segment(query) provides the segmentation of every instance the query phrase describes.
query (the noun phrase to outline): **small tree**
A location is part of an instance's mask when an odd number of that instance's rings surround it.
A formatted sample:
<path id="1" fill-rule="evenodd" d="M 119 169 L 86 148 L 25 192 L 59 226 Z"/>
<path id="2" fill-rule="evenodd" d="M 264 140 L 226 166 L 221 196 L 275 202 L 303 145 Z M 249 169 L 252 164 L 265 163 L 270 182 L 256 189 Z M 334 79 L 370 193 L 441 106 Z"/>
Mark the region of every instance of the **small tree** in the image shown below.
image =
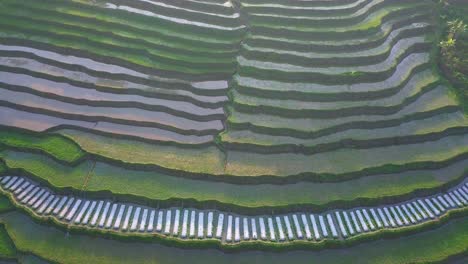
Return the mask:
<path id="1" fill-rule="evenodd" d="M 460 59 L 456 55 L 456 48 L 457 38 L 467 30 L 467 26 L 461 19 L 458 19 L 447 22 L 448 27 L 447 32 L 448 32 L 446 40 L 440 41 L 439 45 L 441 48 L 441 52 L 446 64 L 450 65 L 454 68 L 458 67 L 460 63 Z"/>

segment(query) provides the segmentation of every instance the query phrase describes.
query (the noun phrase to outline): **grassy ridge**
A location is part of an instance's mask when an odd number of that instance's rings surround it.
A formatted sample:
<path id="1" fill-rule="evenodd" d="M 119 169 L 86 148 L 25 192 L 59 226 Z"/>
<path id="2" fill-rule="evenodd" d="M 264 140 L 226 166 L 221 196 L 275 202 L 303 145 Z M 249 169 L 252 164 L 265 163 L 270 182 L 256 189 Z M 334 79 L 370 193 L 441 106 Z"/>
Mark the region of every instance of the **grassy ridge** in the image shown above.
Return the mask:
<path id="1" fill-rule="evenodd" d="M 207 175 L 234 176 L 242 178 L 253 178 L 266 175 L 275 177 L 277 176 L 286 178 L 292 175 L 301 175 L 306 172 L 312 171 L 317 174 L 339 174 L 357 172 L 373 168 L 375 173 L 387 171 L 380 167 L 388 165 L 405 166 L 409 163 L 416 162 L 438 161 L 467 152 L 464 143 L 467 139 L 462 136 L 451 136 L 436 141 L 402 146 L 396 146 L 368 149 L 342 149 L 310 156 L 287 154 L 277 154 L 267 155 L 233 151 L 228 151 L 226 168 L 224 168 L 221 150 L 214 148 L 207 148 L 202 151 L 193 151 L 176 148 L 156 146 L 129 140 L 118 140 L 72 130 L 64 130 L 59 132 L 74 140 L 87 152 L 128 164 L 139 164 L 139 166 L 154 166 L 172 170 L 180 170 L 186 172 L 201 173 Z M 357 159 L 361 160 L 364 156 L 368 158 L 365 162 L 356 162 Z M 404 149 L 405 153 L 395 156 L 395 152 L 401 153 Z M 431 150 L 422 154 L 423 149 Z"/>
<path id="2" fill-rule="evenodd" d="M 223 164 L 223 154 L 217 147 L 208 147 L 201 149 L 185 149 L 169 146 L 156 145 L 132 140 L 122 140 L 74 130 L 61 130 L 59 133 L 73 140 L 84 150 L 90 153 L 119 161 L 125 163 L 131 167 L 131 164 L 144 164 L 155 165 L 170 169 L 179 170 L 190 173 L 191 172 L 217 175 L 222 173 L 224 169 Z"/>
<path id="3" fill-rule="evenodd" d="M 440 261 L 452 256 L 466 253 L 468 242 L 468 237 L 465 231 L 468 226 L 468 222 L 466 218 L 454 220 L 434 230 L 402 238 L 397 238 L 366 243 L 350 248 L 319 251 L 301 251 L 281 253 L 253 252 L 234 253 L 228 255 L 216 250 L 186 250 L 154 244 L 142 243 L 128 243 L 80 235 L 65 236 L 64 232 L 35 223 L 28 217 L 19 213 L 14 213 L 1 216 L 1 221 L 5 223 L 8 232 L 20 251 L 32 253 L 48 260 L 67 263 L 185 263 L 189 261 L 193 263 L 252 263 L 253 258 L 258 263 L 309 263 L 313 262 L 324 263 L 424 263 L 432 261 Z"/>
<path id="4" fill-rule="evenodd" d="M 97 161 L 93 169 L 93 162 L 85 161 L 73 167 L 63 165 L 44 156 L 14 151 L 4 150 L 0 156 L 12 171 L 20 170 L 28 175 L 32 175 L 41 182 L 46 182 L 62 191 L 73 191 L 81 194 L 86 177 L 90 176 L 86 188 L 87 196 L 112 197 L 127 201 L 129 200 L 156 205 L 167 206 L 192 205 L 199 208 L 221 208 L 249 213 L 263 211 L 268 212 L 272 210 L 279 211 L 303 210 L 307 208 L 316 209 L 325 209 L 331 207 L 348 207 L 353 205 L 376 204 L 386 201 L 397 200 L 433 192 L 457 182 L 468 172 L 465 167 L 466 160 L 459 161 L 439 170 L 427 170 L 413 171 L 384 175 L 376 175 L 348 181 L 335 183 L 322 183 L 304 182 L 282 185 L 263 184 L 253 185 L 239 185 L 220 182 L 206 181 L 171 176 L 155 172 L 128 170 Z"/>

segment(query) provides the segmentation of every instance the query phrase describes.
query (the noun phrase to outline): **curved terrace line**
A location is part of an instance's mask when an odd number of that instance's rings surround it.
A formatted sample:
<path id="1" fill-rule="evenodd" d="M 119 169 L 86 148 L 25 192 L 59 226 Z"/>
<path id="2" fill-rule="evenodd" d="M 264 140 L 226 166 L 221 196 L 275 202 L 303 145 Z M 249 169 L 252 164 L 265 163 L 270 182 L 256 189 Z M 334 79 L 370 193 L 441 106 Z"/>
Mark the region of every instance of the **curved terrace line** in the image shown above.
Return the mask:
<path id="1" fill-rule="evenodd" d="M 52 81 L 42 78 L 38 78 L 25 74 L 12 73 L 4 71 L 0 71 L 0 86 L 3 88 L 30 93 L 39 96 L 69 103 L 92 106 L 134 108 L 156 111 L 161 111 L 198 121 L 206 121 L 220 119 L 224 119 L 224 113 L 222 107 L 212 108 L 201 107 L 182 100 L 182 101 L 143 97 L 144 96 L 102 92 L 92 89 L 79 87 L 65 83 Z M 0 65 L 2 60 L 0 57 Z"/>
<path id="2" fill-rule="evenodd" d="M 288 1 L 286 5 L 278 1 L 270 1 L 272 2 L 264 1 L 258 3 L 258 1 L 248 1 L 242 0 L 241 2 L 244 6 L 249 7 L 258 7 L 269 8 L 288 9 L 314 11 L 314 10 L 321 11 L 339 11 L 353 8 L 358 7 L 365 3 L 369 2 L 369 0 L 356 0 L 352 2 L 348 3 L 339 3 L 339 1 L 326 1 L 328 3 L 337 5 L 323 6 L 316 6 L 316 1 Z M 311 6 L 307 6 L 303 4 L 308 2 L 313 4 Z M 299 3 L 304 5 L 295 5 Z"/>
<path id="3" fill-rule="evenodd" d="M 365 19 L 370 13 L 392 1 L 380 0 L 369 1 L 367 0 L 360 0 L 353 5 L 348 6 L 352 13 L 348 14 L 336 15 L 330 11 L 337 11 L 342 12 L 347 11 L 345 7 L 340 8 L 328 9 L 323 8 L 319 9 L 315 8 L 315 9 L 308 8 L 302 9 L 299 11 L 307 10 L 308 14 L 302 14 L 282 13 L 283 9 L 294 9 L 294 6 L 282 6 L 276 10 L 279 13 L 265 12 L 259 8 L 249 11 L 249 6 L 254 6 L 259 7 L 259 5 L 242 5 L 246 7 L 249 16 L 254 16 L 278 19 L 277 21 L 282 21 L 282 19 L 291 20 L 298 20 L 302 22 L 323 22 L 327 25 L 331 25 L 334 19 L 344 21 L 343 23 L 351 24 L 349 19 Z M 327 11 L 326 15 L 319 13 L 312 13 L 309 11 Z M 357 11 L 355 7 L 359 7 Z M 267 6 L 271 9 L 272 6 Z"/>
<path id="4" fill-rule="evenodd" d="M 121 0 L 109 0 L 110 2 L 131 3 L 135 4 L 135 2 L 140 2 L 147 3 L 156 7 L 171 9 L 183 11 L 199 15 L 204 15 L 216 17 L 225 18 L 235 19 L 239 18 L 239 13 L 234 12 L 234 10 L 235 9 L 231 9 L 233 13 L 228 15 L 210 12 L 191 9 L 184 7 L 183 5 L 179 6 L 173 5 L 178 3 L 173 3 L 169 4 L 162 2 L 164 1 L 144 0 L 131 1 Z M 207 3 L 207 8 L 210 8 L 210 5 L 214 5 L 211 3 Z M 226 6 L 225 5 L 226 9 L 230 9 L 230 7 L 231 6 Z M 219 4 L 218 4 L 218 6 L 224 6 Z M 230 1 L 225 1 L 228 2 Z"/>
<path id="5" fill-rule="evenodd" d="M 317 35 L 316 37 L 324 35 L 325 36 L 337 36 L 337 34 L 342 34 L 346 36 L 355 35 L 361 36 L 366 35 L 374 30 L 379 29 L 381 24 L 395 16 L 409 12 L 418 9 L 418 8 L 429 7 L 430 5 L 423 3 L 417 4 L 408 4 L 392 5 L 385 7 L 377 8 L 377 10 L 371 10 L 369 14 L 362 20 L 355 23 L 350 23 L 339 26 L 328 27 L 324 26 L 306 27 L 290 26 L 284 23 L 274 24 L 276 23 L 258 22 L 252 22 L 251 25 L 254 30 L 254 32 L 268 35 L 272 35 L 276 32 L 270 30 L 277 30 L 277 33 L 281 32 L 288 36 L 300 39 L 307 36 L 307 33 L 313 33 Z M 277 20 L 273 20 L 276 22 L 282 19 Z"/>
<path id="6" fill-rule="evenodd" d="M 319 63 L 323 66 L 347 66 L 375 63 L 381 60 L 390 53 L 392 46 L 403 40 L 417 40 L 424 37 L 431 27 L 430 23 L 413 23 L 405 27 L 397 29 L 391 32 L 385 41 L 379 46 L 363 50 L 342 52 L 336 51 L 332 52 L 304 51 L 295 51 L 284 49 L 263 48 L 260 46 L 251 46 L 248 44 L 242 44 L 242 51 L 247 59 L 251 58 L 259 61 L 267 59 L 273 61 L 285 60 L 294 65 L 306 66 L 315 63 Z"/>
<path id="7" fill-rule="evenodd" d="M 234 27 L 229 27 L 221 26 L 200 22 L 196 22 L 180 18 L 176 18 L 158 14 L 153 12 L 139 9 L 128 6 L 122 5 L 118 5 L 107 3 L 105 7 L 106 8 L 126 11 L 132 13 L 153 17 L 169 21 L 180 24 L 191 25 L 211 29 L 226 31 L 235 31 L 240 30 L 245 28 L 245 25 Z"/>
<path id="8" fill-rule="evenodd" d="M 426 9 L 420 9 L 409 15 L 402 15 L 383 22 L 379 25 L 379 30 L 368 36 L 364 37 L 350 37 L 342 39 L 312 39 L 306 40 L 287 38 L 280 35 L 276 36 L 276 37 L 264 35 L 260 33 L 250 36 L 244 41 L 247 43 L 253 42 L 264 47 L 283 48 L 287 48 L 290 50 L 306 52 L 316 50 L 345 52 L 346 51 L 372 48 L 383 43 L 388 36 L 392 31 L 405 26 L 411 23 L 426 22 L 429 20 L 430 16 Z"/>

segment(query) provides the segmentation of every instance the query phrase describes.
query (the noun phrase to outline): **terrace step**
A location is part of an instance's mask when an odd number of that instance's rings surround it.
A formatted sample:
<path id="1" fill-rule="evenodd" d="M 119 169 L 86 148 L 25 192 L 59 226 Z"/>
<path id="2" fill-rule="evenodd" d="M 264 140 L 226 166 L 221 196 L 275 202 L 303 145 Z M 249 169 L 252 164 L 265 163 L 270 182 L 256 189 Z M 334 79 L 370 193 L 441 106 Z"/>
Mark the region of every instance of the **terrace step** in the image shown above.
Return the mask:
<path id="1" fill-rule="evenodd" d="M 128 19 L 124 21 L 112 13 L 106 14 L 102 8 L 88 9 L 81 5 L 70 9 L 68 5 L 72 2 L 57 2 L 52 5 L 42 2 L 39 6 L 37 3 L 29 1 L 22 3 L 15 1 L 8 4 L 5 9 L 11 7 L 11 14 L 20 13 L 23 8 L 25 11 L 32 10 L 40 16 L 42 15 L 52 20 L 59 21 L 66 25 L 71 23 L 82 27 L 107 33 L 111 32 L 119 36 L 129 38 L 146 40 L 148 42 L 158 43 L 164 45 L 171 43 L 173 47 L 178 47 L 187 49 L 190 45 L 183 42 L 196 42 L 200 44 L 199 47 L 194 47 L 193 51 L 218 51 L 233 52 L 238 44 L 238 38 L 229 40 L 224 38 L 215 38 L 208 36 L 200 36 L 201 33 L 192 31 L 184 32 L 185 29 L 169 30 L 164 27 L 155 27 L 155 23 L 142 22 L 138 19 Z"/>
<path id="2" fill-rule="evenodd" d="M 140 0 L 136 1 L 126 0 L 112 0 L 107 2 L 109 4 L 113 4 L 119 6 L 125 6 L 141 10 L 153 12 L 159 15 L 169 17 L 184 18 L 188 20 L 211 24 L 215 24 L 227 26 L 240 26 L 239 13 L 231 6 L 227 6 L 223 9 L 215 11 L 213 7 L 218 7 L 219 5 L 212 5 L 207 4 L 205 10 L 201 10 L 193 9 L 189 6 L 192 1 L 184 1 L 188 3 L 187 7 L 176 2 L 172 3 L 167 1 L 158 1 Z"/>
<path id="3" fill-rule="evenodd" d="M 149 111 L 133 108 L 96 107 L 92 106 L 71 104 L 41 97 L 27 93 L 8 90 L 0 88 L 2 95 L 0 102 L 1 105 L 13 107 L 26 110 L 35 113 L 54 116 L 60 118 L 92 122 L 109 122 L 132 126 L 150 127 L 163 129 L 181 134 L 202 136 L 215 134 L 224 128 L 220 120 L 206 121 L 195 121 L 185 118 L 178 117 L 162 112 Z"/>
<path id="4" fill-rule="evenodd" d="M 137 169 L 135 165 L 131 167 L 113 165 L 112 161 L 99 161 L 95 163 L 88 158 L 76 165 L 64 165 L 45 154 L 36 154 L 8 149 L 0 152 L 0 159 L 12 170 L 20 169 L 58 188 L 70 190 L 79 194 L 90 168 L 94 166 L 92 175 L 86 185 L 87 197 L 101 197 L 111 193 L 121 199 L 149 205 L 170 206 L 181 204 L 202 209 L 209 205 L 219 209 L 236 211 L 238 213 L 255 214 L 267 214 L 273 211 L 285 213 L 301 209 L 320 210 L 339 207 L 348 207 L 358 205 L 373 205 L 404 200 L 415 195 L 425 195 L 443 189 L 464 177 L 465 164 L 468 158 L 465 154 L 417 169 L 409 165 L 407 170 L 391 173 L 383 171 L 370 174 L 344 175 L 292 175 L 288 177 L 274 177 L 226 176 L 218 174 L 212 170 L 210 175 L 199 176 L 186 173 L 179 175 L 177 171 L 159 168 L 143 171 Z M 197 160 L 210 161 L 200 155 L 193 158 Z M 74 175 L 73 180 L 64 182 L 64 177 Z M 167 166 L 162 159 L 156 159 L 161 166 Z M 150 160 L 139 160 L 139 162 L 149 164 Z M 180 150 L 180 154 L 186 154 L 189 150 Z M 134 151 L 133 156 L 139 156 L 140 152 Z M 163 147 L 153 147 L 163 152 Z M 179 154 L 180 159 L 190 160 Z M 155 153 L 164 157 L 164 153 Z M 276 195 L 280 192 L 281 196 Z"/>
<path id="5" fill-rule="evenodd" d="M 266 176 L 271 175 L 287 178 L 292 175 L 308 175 L 312 172 L 315 174 L 325 174 L 352 175 L 358 173 L 364 174 L 373 172 L 392 171 L 399 171 L 403 169 L 416 168 L 420 168 L 423 166 L 432 166 L 432 164 L 464 154 L 467 150 L 466 145 L 468 139 L 464 133 L 460 135 L 446 136 L 433 141 L 424 142 L 402 145 L 396 145 L 359 149 L 361 148 L 344 147 L 333 151 L 316 153 L 312 155 L 307 155 L 292 152 L 276 154 L 261 154 L 248 151 L 238 151 L 232 150 L 228 151 L 226 168 L 225 173 L 232 175 Z"/>
<path id="6" fill-rule="evenodd" d="M 204 12 L 216 12 L 216 14 L 226 16 L 233 16 L 234 10 L 230 1 L 222 0 L 207 0 L 203 1 L 199 0 L 186 0 L 182 1 L 166 0 L 138 0 L 138 2 L 150 3 L 151 4 L 159 7 L 162 6 L 181 9 L 193 11 Z M 128 2 L 127 0 L 124 2 Z"/>
<path id="7" fill-rule="evenodd" d="M 280 14 L 292 16 L 309 16 L 311 15 L 319 17 L 327 17 L 333 15 L 348 15 L 357 11 L 365 5 L 369 4 L 370 0 L 362 0 L 345 3 L 335 3 L 339 1 L 329 1 L 321 5 L 312 1 L 308 1 L 313 4 L 307 5 L 307 1 L 297 1 L 285 3 L 281 3 L 276 1 L 265 2 L 251 1 L 246 1 L 241 1 L 242 7 L 250 12 L 254 13 L 258 12 L 268 14 Z"/>
<path id="8" fill-rule="evenodd" d="M 59 11 L 47 10 L 42 9 L 33 5 L 26 5 L 19 7 L 15 6 L 11 7 L 7 7 L 2 11 L 5 19 L 3 21 L 9 24 L 10 19 L 15 20 L 16 24 L 21 24 L 24 28 L 28 28 L 28 23 L 24 23 L 25 21 L 30 23 L 36 21 L 42 23 L 43 28 L 60 31 L 66 33 L 83 34 L 87 34 L 95 39 L 101 39 L 95 35 L 101 35 L 102 40 L 111 39 L 118 43 L 123 42 L 132 47 L 148 48 L 152 48 L 159 54 L 171 54 L 177 57 L 177 55 L 193 56 L 200 59 L 205 54 L 210 54 L 214 58 L 220 58 L 229 59 L 229 55 L 234 54 L 237 49 L 238 40 L 228 41 L 219 40 L 203 39 L 188 39 L 165 36 L 154 32 L 150 35 L 142 29 L 137 28 L 133 29 L 122 25 L 107 24 L 98 20 L 76 18 L 73 14 L 64 14 Z M 191 48 L 190 44 L 185 42 L 193 42 L 197 42 L 200 46 Z M 32 28 L 42 28 L 37 26 Z M 205 58 L 206 61 L 211 58 Z"/>
<path id="9" fill-rule="evenodd" d="M 99 92 L 113 94 L 110 97 L 121 95 L 133 98 L 146 98 L 142 101 L 161 100 L 183 102 L 205 108 L 215 111 L 224 105 L 224 103 L 228 100 L 227 96 L 212 96 L 198 95 L 186 90 L 180 88 L 184 84 L 172 84 L 173 88 L 167 87 L 167 88 L 162 85 L 144 85 L 121 80 L 115 80 L 92 76 L 83 72 L 70 70 L 48 64 L 42 63 L 37 60 L 19 57 L 5 57 L 0 58 L 0 71 L 7 73 L 14 73 L 18 75 L 23 75 L 54 82 L 62 83 L 66 86 L 74 86 L 82 89 L 95 90 Z M 168 82 L 166 86 L 172 85 Z"/>
<path id="10" fill-rule="evenodd" d="M 336 150 L 342 148 L 369 148 L 379 146 L 399 145 L 410 144 L 427 140 L 429 141 L 453 134 L 468 134 L 468 121 L 464 116 L 462 112 L 455 113 L 443 114 L 425 119 L 412 121 L 398 126 L 378 129 L 353 129 L 333 134 L 328 136 L 311 139 L 300 139 L 289 136 L 271 136 L 263 134 L 259 134 L 246 130 L 231 130 L 222 134 L 221 139 L 223 145 L 227 149 L 269 154 L 274 153 L 282 153 L 293 152 L 309 155 L 317 153 Z"/>
<path id="11" fill-rule="evenodd" d="M 0 70 L 0 87 L 14 91 L 28 93 L 45 98 L 52 99 L 76 105 L 83 105 L 99 107 L 126 108 L 133 108 L 151 111 L 158 111 L 185 118 L 198 121 L 220 120 L 224 119 L 224 112 L 222 108 L 208 108 L 200 107 L 184 101 L 167 100 L 155 98 L 151 98 L 135 95 L 117 94 L 102 92 L 91 89 L 79 87 L 60 82 L 56 82 L 34 77 L 24 74 L 11 73 Z"/>
<path id="12" fill-rule="evenodd" d="M 315 27 L 320 26 L 324 28 L 340 26 L 347 26 L 361 22 L 373 13 L 385 7 L 394 3 L 394 1 L 385 0 L 369 1 L 365 0 L 360 2 L 359 5 L 354 5 L 352 9 L 345 10 L 341 9 L 329 9 L 321 8 L 327 12 L 320 13 L 316 12 L 321 9 L 303 9 L 279 8 L 275 10 L 270 7 L 269 9 L 263 9 L 258 7 L 253 9 L 248 5 L 243 4 L 242 6 L 246 11 L 248 13 L 249 19 L 253 24 L 263 24 L 286 25 L 294 27 Z"/>
<path id="13" fill-rule="evenodd" d="M 178 89 L 199 95 L 212 96 L 219 96 L 224 95 L 229 87 L 226 80 L 213 79 L 199 82 L 195 81 L 187 81 L 164 77 L 159 77 L 152 74 L 147 74 L 124 67 L 109 63 L 97 61 L 80 55 L 76 56 L 68 54 L 63 50 L 58 52 L 52 51 L 55 47 L 47 46 L 43 46 L 39 49 L 30 46 L 38 47 L 40 44 L 35 41 L 30 43 L 25 43 L 21 46 L 13 45 L 0 45 L 0 53 L 6 56 L 18 56 L 33 59 L 43 63 L 70 70 L 83 72 L 106 82 L 124 82 L 128 85 L 136 85 L 135 90 L 139 85 L 141 90 L 151 89 L 153 85 L 157 88 L 174 89 L 175 85 Z"/>
<path id="14" fill-rule="evenodd" d="M 126 48 L 120 48 L 114 45 L 96 43 L 91 40 L 69 35 L 63 35 L 60 33 L 51 33 L 47 31 L 16 28 L 2 28 L 2 31 L 7 35 L 8 41 L 21 45 L 25 42 L 39 42 L 40 46 L 48 46 L 52 51 L 56 51 L 75 56 L 92 58 L 99 61 L 130 68 L 143 73 L 152 74 L 158 76 L 166 76 L 173 79 L 177 78 L 186 81 L 204 81 L 216 78 L 227 78 L 232 71 L 234 64 L 226 68 L 224 66 L 217 69 L 207 65 L 199 68 L 193 67 L 188 67 L 160 62 L 146 51 L 138 52 L 131 51 Z M 22 35 L 15 33 L 19 31 L 24 31 L 28 35 Z M 129 56 L 122 57 L 127 51 Z"/>
<path id="15" fill-rule="evenodd" d="M 187 19 L 162 15 L 147 11 L 122 5 L 121 7 L 111 3 L 103 5 L 95 5 L 91 2 L 75 1 L 67 1 L 67 2 L 52 0 L 47 0 L 39 5 L 26 0 L 22 0 L 6 3 L 10 6 L 21 5 L 30 5 L 34 7 L 46 9 L 57 10 L 63 13 L 73 14 L 78 17 L 89 18 L 95 17 L 103 21 L 114 22 L 126 20 L 128 25 L 141 25 L 141 23 L 145 23 L 164 26 L 176 29 L 180 32 L 192 33 L 196 32 L 209 35 L 209 30 L 217 30 L 222 34 L 227 35 L 232 33 L 237 34 L 241 33 L 244 26 L 240 25 L 234 26 L 224 26 L 208 23 L 192 21 Z M 168 30 L 159 30 L 168 34 L 172 33 Z M 92 16 L 96 13 L 100 13 L 100 16 Z M 111 16 L 116 14 L 116 18 Z M 153 27 L 152 30 L 157 29 Z"/>
<path id="16" fill-rule="evenodd" d="M 257 112 L 280 116 L 295 117 L 313 117 L 332 118 L 356 115 L 378 115 L 395 113 L 401 110 L 406 106 L 417 100 L 422 95 L 435 89 L 447 89 L 439 84 L 439 77 L 427 70 L 413 75 L 409 80 L 405 80 L 405 84 L 396 94 L 380 99 L 375 100 L 345 101 L 322 102 L 299 100 L 274 99 L 257 97 L 241 94 L 235 90 L 231 93 L 234 99 L 233 103 L 234 109 L 243 112 Z"/>
<path id="17" fill-rule="evenodd" d="M 309 8 L 324 8 L 337 9 L 341 9 L 345 6 L 351 5 L 355 5 L 361 1 L 357 0 L 336 0 L 332 1 L 326 0 L 307 1 L 301 0 L 273 0 L 275 1 L 269 0 L 242 0 L 242 3 L 250 5 L 258 5 L 265 6 L 274 5 L 289 6 L 308 9 Z"/>
<path id="18" fill-rule="evenodd" d="M 251 77 L 244 77 L 236 74 L 233 79 L 233 86 L 235 90 L 243 94 L 253 95 L 255 97 L 271 98 L 274 99 L 280 98 L 304 101 L 328 102 L 329 101 L 355 101 L 376 99 L 394 95 L 404 87 L 413 75 L 418 75 L 422 72 L 427 75 L 430 70 L 427 69 L 429 65 L 428 61 L 413 61 L 405 60 L 398 65 L 395 72 L 384 81 L 333 85 L 318 84 L 318 83 L 289 82 L 262 80 Z"/>
<path id="19" fill-rule="evenodd" d="M 385 22 L 400 16 L 413 14 L 421 9 L 432 7 L 429 3 L 409 3 L 411 4 L 394 5 L 377 10 L 370 14 L 362 21 L 355 24 L 332 27 L 321 27 L 318 25 L 314 27 L 289 26 L 282 23 L 278 24 L 270 23 L 250 23 L 251 34 L 272 38 L 279 36 L 301 41 L 312 40 L 317 40 L 321 39 L 326 40 L 338 40 L 362 38 L 371 36 L 380 30 L 380 26 Z"/>
<path id="20" fill-rule="evenodd" d="M 330 67 L 326 68 L 314 67 L 307 67 L 307 68 L 285 64 L 281 64 L 247 60 L 241 56 L 237 58 L 241 68 L 238 72 L 239 75 L 258 79 L 262 80 L 286 82 L 286 83 L 303 82 L 331 85 L 344 84 L 351 84 L 382 81 L 393 75 L 397 70 L 397 66 L 401 64 L 406 64 L 415 61 L 422 63 L 430 61 L 428 52 L 430 45 L 427 43 L 421 43 L 404 49 L 395 49 L 386 60 L 379 63 L 364 66 L 344 67 Z"/>
<path id="21" fill-rule="evenodd" d="M 209 145 L 213 141 L 214 137 L 213 135 L 198 136 L 194 135 L 185 135 L 157 128 L 145 127 L 140 127 L 132 125 L 119 124 L 102 121 L 96 122 L 61 118 L 43 114 L 34 113 L 10 107 L 0 106 L 2 113 L 0 117 L 2 125 L 40 132 L 70 128 L 86 131 L 102 135 L 126 139 L 134 139 L 152 142 L 167 143 L 172 143 L 191 146 L 198 146 Z"/>
<path id="22" fill-rule="evenodd" d="M 312 138 L 350 129 L 365 128 L 379 128 L 397 125 L 409 120 L 414 120 L 428 117 L 443 113 L 452 113 L 458 110 L 457 102 L 449 96 L 446 88 L 436 88 L 422 94 L 415 101 L 411 102 L 395 113 L 387 115 L 374 115 L 376 114 L 348 116 L 338 118 L 316 117 L 307 117 L 297 118 L 283 117 L 276 115 L 243 113 L 238 111 L 231 111 L 228 121 L 228 126 L 237 130 L 246 129 L 259 133 L 274 135 L 292 136 L 302 138 Z"/>
<path id="23" fill-rule="evenodd" d="M 412 23 L 430 23 L 430 14 L 425 10 L 417 10 L 411 14 L 391 19 L 382 23 L 379 30 L 372 35 L 364 38 L 342 39 L 337 39 L 329 40 L 325 39 L 301 40 L 283 37 L 279 35 L 275 37 L 249 34 L 243 42 L 244 43 L 251 46 L 283 50 L 287 50 L 299 52 L 344 52 L 350 52 L 374 48 L 380 45 L 384 42 L 391 32 Z"/>
<path id="24" fill-rule="evenodd" d="M 426 23 L 413 23 L 407 26 L 397 29 L 391 32 L 383 43 L 377 47 L 364 50 L 341 52 L 337 51 L 333 52 L 324 52 L 315 51 L 307 52 L 267 48 L 259 46 L 251 46 L 248 44 L 242 44 L 242 56 L 247 59 L 252 60 L 276 62 L 274 63 L 288 62 L 288 64 L 301 66 L 305 67 L 316 64 L 323 67 L 362 65 L 370 64 L 385 60 L 389 55 L 393 45 L 401 45 L 397 43 L 406 42 L 423 43 L 426 34 L 430 29 L 430 24 Z"/>

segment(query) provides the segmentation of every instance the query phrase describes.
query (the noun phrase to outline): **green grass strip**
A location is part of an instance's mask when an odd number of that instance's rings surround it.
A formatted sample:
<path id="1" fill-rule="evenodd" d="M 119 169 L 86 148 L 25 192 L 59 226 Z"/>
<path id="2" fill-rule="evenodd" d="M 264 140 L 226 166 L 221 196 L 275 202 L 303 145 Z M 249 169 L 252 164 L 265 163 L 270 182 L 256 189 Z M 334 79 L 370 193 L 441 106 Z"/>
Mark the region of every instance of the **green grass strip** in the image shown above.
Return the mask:
<path id="1" fill-rule="evenodd" d="M 395 197 L 411 197 L 420 192 L 430 192 L 447 184 L 458 181 L 467 171 L 464 165 L 466 160 L 460 161 L 441 170 L 431 170 L 413 171 L 384 175 L 376 175 L 338 183 L 325 183 L 303 182 L 281 185 L 266 184 L 248 185 L 239 185 L 214 181 L 205 181 L 172 176 L 152 171 L 138 171 L 125 169 L 98 161 L 90 174 L 93 165 L 92 161 L 86 161 L 74 167 L 60 164 L 47 157 L 36 154 L 5 150 L 0 152 L 0 156 L 12 170 L 22 169 L 27 173 L 33 175 L 42 182 L 46 182 L 60 189 L 66 189 L 81 190 L 87 175 L 91 175 L 86 187 L 89 196 L 93 193 L 103 193 L 117 195 L 126 199 L 141 202 L 151 201 L 155 205 L 158 201 L 165 202 L 169 205 L 180 205 L 182 200 L 186 206 L 196 202 L 198 207 L 211 205 L 217 208 L 234 209 L 242 211 L 263 209 L 265 212 L 272 208 L 279 209 L 293 209 L 296 205 L 303 209 L 308 207 L 318 209 L 334 206 L 348 206 L 352 204 L 362 205 L 370 202 L 379 203 L 381 199 L 391 200 Z"/>
<path id="2" fill-rule="evenodd" d="M 52 156 L 56 159 L 68 162 L 74 162 L 83 157 L 85 153 L 79 146 L 69 139 L 58 135 L 48 135 L 36 133 L 30 133 L 2 128 L 0 126 L 0 144 L 19 149 L 31 149 L 46 153 Z"/>
<path id="3" fill-rule="evenodd" d="M 226 254 L 220 251 L 212 249 L 193 249 L 189 250 L 165 246 L 154 243 L 129 243 L 77 234 L 69 236 L 58 229 L 38 224 L 22 213 L 11 213 L 0 216 L 0 221 L 4 222 L 8 232 L 18 249 L 23 252 L 29 252 L 48 260 L 61 263 L 200 263 L 252 263 L 252 259 L 258 264 L 293 263 L 382 263 L 390 264 L 413 263 L 425 263 L 445 260 L 449 257 L 466 253 L 468 246 L 468 223 L 467 218 L 453 220 L 446 224 L 433 230 L 405 237 L 369 242 L 350 248 L 326 250 L 322 251 L 300 251 L 277 253 L 254 251 Z"/>

